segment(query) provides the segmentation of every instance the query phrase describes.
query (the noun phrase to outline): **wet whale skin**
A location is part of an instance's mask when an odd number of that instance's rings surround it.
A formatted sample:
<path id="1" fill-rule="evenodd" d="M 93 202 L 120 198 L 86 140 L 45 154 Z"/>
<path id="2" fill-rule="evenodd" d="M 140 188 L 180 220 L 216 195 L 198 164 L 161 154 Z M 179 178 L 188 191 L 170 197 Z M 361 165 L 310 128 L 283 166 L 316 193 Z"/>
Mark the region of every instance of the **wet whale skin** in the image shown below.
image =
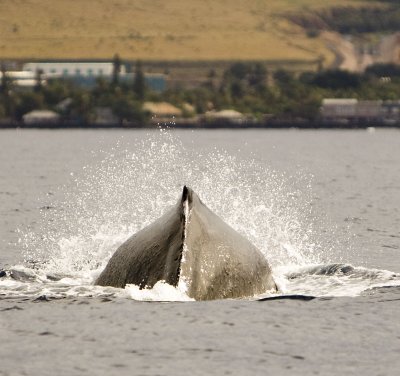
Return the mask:
<path id="1" fill-rule="evenodd" d="M 182 280 L 187 289 L 188 296 L 197 300 L 205 300 L 249 297 L 277 289 L 268 263 L 263 254 L 245 238 L 234 230 L 204 204 L 195 192 L 188 187 L 184 187 L 182 194 L 176 205 L 160 218 L 131 237 L 118 248 L 97 280 L 95 284 L 122 288 L 127 284 L 134 284 L 144 288 L 152 288 L 157 282 L 162 280 L 175 287 Z"/>

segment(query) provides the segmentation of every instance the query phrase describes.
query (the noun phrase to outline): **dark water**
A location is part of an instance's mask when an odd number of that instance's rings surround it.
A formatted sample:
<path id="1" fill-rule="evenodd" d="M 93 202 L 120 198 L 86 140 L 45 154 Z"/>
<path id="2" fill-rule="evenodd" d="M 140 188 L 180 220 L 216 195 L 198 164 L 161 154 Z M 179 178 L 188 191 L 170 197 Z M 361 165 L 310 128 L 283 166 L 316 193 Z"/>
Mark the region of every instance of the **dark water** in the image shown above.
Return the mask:
<path id="1" fill-rule="evenodd" d="M 159 375 L 250 374 L 336 374 L 397 375 L 400 364 L 399 277 L 400 267 L 400 132 L 395 130 L 359 131 L 321 131 L 273 130 L 172 132 L 172 137 L 144 131 L 85 131 L 8 130 L 0 132 L 0 267 L 14 271 L 15 276 L 0 279 L 0 338 L 7 339 L 0 348 L 0 375 L 42 374 L 46 375 L 115 374 Z M 169 290 L 150 291 L 147 297 L 133 288 L 119 291 L 91 287 L 96 265 L 92 260 L 99 261 L 130 233 L 162 212 L 176 197 L 181 184 L 188 181 L 193 185 L 207 204 L 232 225 L 251 239 L 267 256 L 283 289 L 290 293 L 305 293 L 319 297 L 311 301 L 278 300 L 261 302 L 238 301 L 151 303 L 136 300 L 182 300 Z M 47 270 L 14 267 L 27 258 L 44 253 L 53 260 L 53 277 L 58 270 L 69 277 L 55 282 L 46 278 Z M 155 136 L 153 147 L 146 140 Z"/>

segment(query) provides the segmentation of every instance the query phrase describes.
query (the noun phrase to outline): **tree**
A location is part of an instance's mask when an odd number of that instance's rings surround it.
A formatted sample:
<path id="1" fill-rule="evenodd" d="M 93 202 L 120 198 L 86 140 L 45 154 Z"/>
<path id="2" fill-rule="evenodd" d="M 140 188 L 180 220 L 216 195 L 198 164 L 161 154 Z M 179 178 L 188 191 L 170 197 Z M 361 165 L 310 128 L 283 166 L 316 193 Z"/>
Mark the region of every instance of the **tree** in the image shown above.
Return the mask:
<path id="1" fill-rule="evenodd" d="M 229 74 L 230 74 L 235 78 L 241 80 L 245 78 L 249 70 L 249 66 L 244 63 L 238 62 L 240 63 L 235 63 L 229 68 L 228 73 Z"/>
<path id="2" fill-rule="evenodd" d="M 142 70 L 142 66 L 140 61 L 137 61 L 135 71 L 135 75 L 133 84 L 133 88 L 134 92 L 139 100 L 142 101 L 144 100 L 146 87 L 145 78 L 144 74 Z"/>
<path id="3" fill-rule="evenodd" d="M 48 107 L 54 106 L 58 104 L 65 99 L 70 98 L 73 92 L 73 85 L 71 82 L 58 79 L 52 79 L 48 80 L 47 84 L 42 88 L 41 92 L 44 96 L 44 100 Z"/>
<path id="4" fill-rule="evenodd" d="M 12 84 L 12 80 L 10 78 L 7 73 L 6 67 L 4 63 L 2 63 L 1 66 L 1 82 L 0 89 L 1 93 L 5 94 L 6 95 L 8 94 L 10 89 L 11 89 Z"/>
<path id="5" fill-rule="evenodd" d="M 31 92 L 23 92 L 19 95 L 18 100 L 16 104 L 14 112 L 14 116 L 19 120 L 21 119 L 23 115 L 31 111 L 45 108 L 45 105 L 43 95 L 40 93 L 29 91 Z"/>
<path id="6" fill-rule="evenodd" d="M 313 80 L 313 84 L 320 87 L 324 88 L 333 89 L 337 89 L 358 88 L 361 84 L 362 81 L 360 75 L 346 71 L 336 69 L 334 70 L 329 70 L 318 73 Z"/>
<path id="7" fill-rule="evenodd" d="M 41 92 L 43 87 L 42 82 L 43 70 L 39 68 L 39 69 L 36 70 L 36 81 L 34 89 L 35 92 Z"/>
<path id="8" fill-rule="evenodd" d="M 121 124 L 125 121 L 141 123 L 142 125 L 145 119 L 145 115 L 141 107 L 140 103 L 134 100 L 128 96 L 121 96 L 115 99 L 111 107 L 114 114 L 118 117 Z"/>
<path id="9" fill-rule="evenodd" d="M 267 75 L 267 71 L 264 65 L 260 63 L 255 63 L 254 65 L 250 71 L 248 79 L 248 83 L 250 87 L 253 87 L 256 91 L 261 92 L 266 88 Z"/>
<path id="10" fill-rule="evenodd" d="M 231 93 L 232 97 L 236 99 L 240 99 L 244 96 L 245 92 L 245 89 L 243 83 L 240 81 L 233 81 L 231 85 Z"/>
<path id="11" fill-rule="evenodd" d="M 86 123 L 90 122 L 92 115 L 93 106 L 91 94 L 87 92 L 82 90 L 77 90 L 74 94 L 72 98 L 72 102 L 70 108 L 70 115 L 75 118 L 82 122 Z"/>
<path id="12" fill-rule="evenodd" d="M 121 62 L 120 58 L 118 54 L 115 54 L 113 60 L 113 68 L 112 83 L 114 86 L 118 85 L 121 68 Z"/>
<path id="13" fill-rule="evenodd" d="M 398 65 L 391 63 L 380 63 L 369 66 L 366 70 L 365 73 L 367 74 L 371 74 L 378 77 L 400 77 L 400 68 Z"/>
<path id="14" fill-rule="evenodd" d="M 3 102 L 3 106 L 2 106 L 4 110 L 5 116 L 14 116 L 15 100 L 12 91 L 13 82 L 7 73 L 6 67 L 3 62 L 1 65 L 1 73 L 0 96 L 0 102 Z"/>
<path id="15" fill-rule="evenodd" d="M 282 69 L 278 69 L 274 74 L 273 76 L 275 81 L 278 85 L 283 86 L 287 85 L 293 82 L 294 81 L 294 77 L 292 73 L 287 71 L 287 70 Z"/>

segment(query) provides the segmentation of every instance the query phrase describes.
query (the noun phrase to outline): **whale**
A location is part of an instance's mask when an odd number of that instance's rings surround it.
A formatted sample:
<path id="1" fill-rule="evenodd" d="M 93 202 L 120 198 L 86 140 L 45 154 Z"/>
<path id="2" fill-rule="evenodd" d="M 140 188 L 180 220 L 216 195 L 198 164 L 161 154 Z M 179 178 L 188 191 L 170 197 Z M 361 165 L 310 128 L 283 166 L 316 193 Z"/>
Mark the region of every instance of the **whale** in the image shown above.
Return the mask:
<path id="1" fill-rule="evenodd" d="M 158 219 L 129 238 L 116 250 L 95 282 L 96 285 L 123 288 L 129 284 L 137 285 L 140 289 L 151 288 L 158 282 L 162 281 L 176 287 L 183 288 L 185 293 L 195 300 L 208 300 L 252 297 L 268 292 L 276 292 L 277 288 L 267 259 L 252 243 L 226 223 L 206 206 L 191 188 L 184 186 L 177 203 Z"/>

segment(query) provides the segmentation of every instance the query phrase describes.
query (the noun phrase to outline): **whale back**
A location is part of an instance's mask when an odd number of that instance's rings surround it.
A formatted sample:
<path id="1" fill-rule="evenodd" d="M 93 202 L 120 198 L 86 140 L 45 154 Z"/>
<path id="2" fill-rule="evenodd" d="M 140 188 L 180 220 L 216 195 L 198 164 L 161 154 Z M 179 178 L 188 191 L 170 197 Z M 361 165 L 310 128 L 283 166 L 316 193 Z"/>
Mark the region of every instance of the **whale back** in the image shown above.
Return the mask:
<path id="1" fill-rule="evenodd" d="M 183 205 L 187 197 L 184 191 L 179 202 L 160 218 L 131 237 L 119 247 L 109 261 L 105 269 L 100 275 L 95 283 L 102 286 L 110 286 L 122 288 L 127 284 L 134 284 L 140 286 L 140 288 L 152 288 L 157 281 L 163 280 L 172 285 L 176 286 L 179 280 L 180 267 L 184 238 L 185 214 Z"/>
<path id="2" fill-rule="evenodd" d="M 142 288 L 152 288 L 157 282 L 162 280 L 173 286 L 177 286 L 180 280 L 185 284 L 188 296 L 198 300 L 205 300 L 229 298 L 250 297 L 276 288 L 268 262 L 259 250 L 209 209 L 190 188 L 184 187 L 182 195 L 176 204 L 160 218 L 131 237 L 118 248 L 95 283 L 99 285 L 123 288 L 127 284 L 134 284 Z"/>
<path id="3" fill-rule="evenodd" d="M 188 287 L 188 295 L 197 300 L 204 300 L 246 297 L 257 295 L 270 290 L 277 290 L 269 264 L 263 254 L 249 241 L 237 232 L 206 206 L 202 202 L 195 192 L 189 189 L 190 208 L 185 241 L 186 245 L 181 266 L 181 275 Z"/>

